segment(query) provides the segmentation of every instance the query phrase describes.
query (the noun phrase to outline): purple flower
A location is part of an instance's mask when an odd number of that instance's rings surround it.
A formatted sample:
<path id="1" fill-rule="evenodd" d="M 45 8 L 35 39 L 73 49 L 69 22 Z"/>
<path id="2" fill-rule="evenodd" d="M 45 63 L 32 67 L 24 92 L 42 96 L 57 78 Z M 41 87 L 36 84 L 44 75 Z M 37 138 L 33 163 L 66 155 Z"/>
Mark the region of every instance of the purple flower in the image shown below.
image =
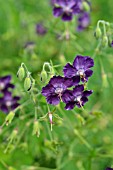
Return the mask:
<path id="1" fill-rule="evenodd" d="M 3 112 L 7 113 L 11 111 L 12 110 L 13 110 L 17 107 L 19 106 L 18 100 L 21 98 L 19 96 L 15 96 L 13 97 L 11 92 L 7 91 L 5 91 L 4 94 L 4 96 L 0 98 L 0 108 Z"/>
<path id="2" fill-rule="evenodd" d="M 73 15 L 80 13 L 81 9 L 80 8 L 81 0 L 52 0 L 52 4 L 54 5 L 53 11 L 53 15 L 56 17 L 61 17 L 63 21 L 71 21 L 73 17 Z"/>
<path id="3" fill-rule="evenodd" d="M 83 12 L 79 15 L 78 20 L 78 24 L 77 31 L 82 31 L 86 28 L 87 28 L 90 23 L 90 17 L 89 13 L 85 12 Z"/>
<path id="4" fill-rule="evenodd" d="M 5 91 L 9 89 L 7 88 L 14 88 L 14 85 L 10 83 L 11 79 L 11 76 L 9 74 L 8 76 L 0 77 L 0 92 L 4 92 Z"/>
<path id="5" fill-rule="evenodd" d="M 67 88 L 72 86 L 72 79 L 68 79 L 60 76 L 53 76 L 49 82 L 46 86 L 42 88 L 42 93 L 46 98 L 47 102 L 50 104 L 55 105 L 59 104 L 60 100 L 63 98 L 63 94 Z"/>
<path id="6" fill-rule="evenodd" d="M 83 85 L 79 85 L 75 87 L 72 91 L 70 90 L 66 90 L 63 95 L 62 99 L 64 103 L 66 103 L 65 109 L 67 110 L 71 110 L 76 106 L 80 107 L 84 106 L 84 105 L 88 100 L 88 96 L 89 96 L 91 95 L 93 91 L 92 90 L 88 90 L 84 91 L 84 87 Z"/>
<path id="7" fill-rule="evenodd" d="M 36 33 L 40 35 L 45 35 L 47 32 L 47 30 L 42 23 L 38 23 L 36 26 Z"/>
<path id="8" fill-rule="evenodd" d="M 88 81 L 88 79 L 93 73 L 93 72 L 90 68 L 94 66 L 94 62 L 93 59 L 87 56 L 83 57 L 84 56 L 76 56 L 75 60 L 74 61 L 72 66 L 70 63 L 65 64 L 67 65 L 65 67 L 64 65 L 63 73 L 64 71 L 64 76 L 68 78 L 73 78 L 73 80 L 80 79 L 81 79 L 82 82 L 84 82 Z M 72 85 L 76 85 L 76 82 L 72 82 L 75 83 Z"/>
<path id="9" fill-rule="evenodd" d="M 113 170 L 113 168 L 111 168 L 107 167 L 106 170 Z"/>

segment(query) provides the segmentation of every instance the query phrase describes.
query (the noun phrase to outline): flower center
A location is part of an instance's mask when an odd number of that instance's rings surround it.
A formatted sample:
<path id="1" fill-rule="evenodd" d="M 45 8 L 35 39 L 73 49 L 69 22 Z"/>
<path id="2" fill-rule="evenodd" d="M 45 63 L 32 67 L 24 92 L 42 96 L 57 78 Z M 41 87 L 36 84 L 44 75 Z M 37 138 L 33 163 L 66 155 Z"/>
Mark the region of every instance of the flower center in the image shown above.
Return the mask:
<path id="1" fill-rule="evenodd" d="M 81 96 L 78 96 L 73 100 L 79 102 L 80 104 L 81 100 Z"/>
<path id="2" fill-rule="evenodd" d="M 4 84 L 5 83 L 0 83 L 0 90 L 1 90 L 5 87 Z"/>
<path id="3" fill-rule="evenodd" d="M 56 88 L 55 91 L 55 93 L 61 95 L 61 94 L 63 90 L 63 88 Z"/>
<path id="4" fill-rule="evenodd" d="M 71 9 L 67 6 L 63 8 L 63 11 L 67 13 L 70 12 L 72 12 L 72 9 Z"/>
<path id="5" fill-rule="evenodd" d="M 77 71 L 77 75 L 80 75 L 80 77 L 84 77 L 84 71 L 85 70 L 81 69 Z"/>
<path id="6" fill-rule="evenodd" d="M 10 102 L 12 101 L 7 101 L 6 103 L 7 107 L 10 107 L 12 103 Z"/>

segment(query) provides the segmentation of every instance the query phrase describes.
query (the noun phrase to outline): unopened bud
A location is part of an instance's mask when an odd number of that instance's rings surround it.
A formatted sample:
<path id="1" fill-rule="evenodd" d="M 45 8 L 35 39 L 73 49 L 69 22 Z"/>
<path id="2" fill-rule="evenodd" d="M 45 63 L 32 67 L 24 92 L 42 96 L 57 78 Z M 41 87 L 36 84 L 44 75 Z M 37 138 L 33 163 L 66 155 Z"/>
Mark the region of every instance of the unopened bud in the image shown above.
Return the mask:
<path id="1" fill-rule="evenodd" d="M 103 83 L 103 87 L 107 88 L 109 86 L 107 78 L 107 76 L 104 72 L 102 76 Z"/>
<path id="2" fill-rule="evenodd" d="M 17 77 L 21 80 L 25 77 L 25 71 L 23 67 L 21 66 L 18 71 L 17 73 Z"/>
<path id="3" fill-rule="evenodd" d="M 84 118 L 80 115 L 78 113 L 77 117 L 81 124 L 84 125 L 85 123 L 85 122 Z"/>
<path id="4" fill-rule="evenodd" d="M 14 140 L 16 138 L 18 131 L 17 129 L 14 129 L 9 139 L 10 140 Z"/>
<path id="5" fill-rule="evenodd" d="M 52 126 L 53 122 L 52 118 L 53 120 L 53 116 L 51 112 L 49 112 L 48 115 L 49 115 L 49 119 L 51 126 L 51 132 L 52 130 Z"/>
<path id="6" fill-rule="evenodd" d="M 41 80 L 44 84 L 47 80 L 47 72 L 44 70 L 42 70 L 41 75 Z"/>
<path id="7" fill-rule="evenodd" d="M 101 38 L 102 34 L 101 29 L 98 27 L 97 27 L 94 34 L 97 39 Z"/>
<path id="8" fill-rule="evenodd" d="M 88 12 L 90 12 L 90 6 L 85 0 L 82 4 L 84 10 Z"/>
<path id="9" fill-rule="evenodd" d="M 38 121 L 35 121 L 34 123 L 32 135 L 36 135 L 38 138 L 40 135 L 40 125 Z"/>
<path id="10" fill-rule="evenodd" d="M 32 87 L 32 82 L 29 76 L 28 75 L 25 79 L 24 83 L 24 87 L 26 91 L 30 91 Z"/>
<path id="11" fill-rule="evenodd" d="M 108 38 L 105 34 L 105 36 L 103 36 L 102 41 L 102 45 L 103 47 L 107 47 L 108 45 Z"/>
<path id="12" fill-rule="evenodd" d="M 11 123 L 15 115 L 15 114 L 12 110 L 6 117 L 5 122 L 7 126 Z"/>

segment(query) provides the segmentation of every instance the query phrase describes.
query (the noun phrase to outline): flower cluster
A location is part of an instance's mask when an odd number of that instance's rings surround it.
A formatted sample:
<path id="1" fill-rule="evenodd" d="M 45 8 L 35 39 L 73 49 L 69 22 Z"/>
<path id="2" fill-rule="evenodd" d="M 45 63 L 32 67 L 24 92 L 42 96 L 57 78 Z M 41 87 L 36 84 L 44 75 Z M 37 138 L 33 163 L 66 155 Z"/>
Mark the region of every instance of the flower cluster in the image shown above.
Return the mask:
<path id="1" fill-rule="evenodd" d="M 56 105 L 60 103 L 60 101 L 62 101 L 66 104 L 65 108 L 66 110 L 70 110 L 74 108 L 75 106 L 82 107 L 88 100 L 88 95 L 89 97 L 92 93 L 92 90 L 85 90 L 84 85 L 88 80 L 89 78 L 93 73 L 93 72 L 90 68 L 94 66 L 94 62 L 93 59 L 87 56 L 83 57 L 84 56 L 76 56 L 72 66 L 70 63 L 65 64 L 67 65 L 63 67 L 64 77 L 58 76 L 53 76 L 49 82 L 46 86 L 42 88 L 42 93 L 46 98 L 46 99 L 49 104 Z M 69 89 L 70 87 L 71 89 L 71 90 Z"/>
<path id="2" fill-rule="evenodd" d="M 90 6 L 89 2 L 88 2 L 85 0 L 52 0 L 53 9 L 53 13 L 54 17 L 61 17 L 63 21 L 71 21 L 73 19 L 74 15 L 78 15 L 78 25 L 77 29 L 78 31 L 82 31 L 84 29 L 89 25 L 90 21 Z"/>
<path id="3" fill-rule="evenodd" d="M 10 83 L 11 81 L 11 77 L 9 74 L 8 76 L 0 77 L 0 95 L 1 93 L 0 98 L 0 110 L 1 110 L 6 113 L 8 113 L 12 110 L 13 110 L 17 107 L 19 106 L 18 101 L 20 98 L 19 96 L 12 96 L 12 91 L 11 93 L 10 89 L 14 89 L 14 85 Z"/>

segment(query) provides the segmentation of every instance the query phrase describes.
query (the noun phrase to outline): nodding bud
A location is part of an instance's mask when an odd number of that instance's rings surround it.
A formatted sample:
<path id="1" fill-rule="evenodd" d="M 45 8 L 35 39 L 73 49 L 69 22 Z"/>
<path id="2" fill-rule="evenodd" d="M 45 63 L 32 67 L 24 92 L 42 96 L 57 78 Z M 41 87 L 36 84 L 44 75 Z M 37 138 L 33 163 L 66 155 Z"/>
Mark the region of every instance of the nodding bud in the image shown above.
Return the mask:
<path id="1" fill-rule="evenodd" d="M 102 34 L 101 30 L 97 25 L 97 27 L 94 34 L 97 39 L 101 38 Z"/>
<path id="2" fill-rule="evenodd" d="M 105 34 L 102 39 L 102 45 L 103 47 L 107 47 L 108 45 L 108 38 Z"/>
<path id="3" fill-rule="evenodd" d="M 82 4 L 83 8 L 86 12 L 90 12 L 90 6 L 85 0 Z"/>
<path id="4" fill-rule="evenodd" d="M 32 82 L 30 77 L 28 75 L 25 79 L 24 84 L 24 88 L 26 91 L 30 91 L 32 87 Z"/>
<path id="5" fill-rule="evenodd" d="M 24 80 L 23 79 L 25 76 L 25 71 L 23 67 L 21 66 L 20 65 L 18 72 L 17 71 L 17 76 L 20 80 Z"/>
<path id="6" fill-rule="evenodd" d="M 16 129 L 14 129 L 9 139 L 13 139 L 17 136 L 18 130 Z"/>
<path id="7" fill-rule="evenodd" d="M 102 75 L 103 85 L 103 87 L 107 88 L 109 86 L 107 78 L 107 76 L 104 72 Z"/>
<path id="8" fill-rule="evenodd" d="M 41 73 L 41 80 L 44 84 L 47 80 L 47 72 L 43 69 Z"/>
<path id="9" fill-rule="evenodd" d="M 51 132 L 52 130 L 53 118 L 53 116 L 51 112 L 48 113 L 50 123 L 51 125 Z"/>
<path id="10" fill-rule="evenodd" d="M 40 125 L 38 121 L 37 120 L 34 122 L 32 135 L 36 135 L 38 138 L 40 135 Z"/>
<path id="11" fill-rule="evenodd" d="M 15 115 L 16 114 L 12 111 L 6 116 L 5 120 L 5 124 L 8 126 L 12 121 Z"/>

